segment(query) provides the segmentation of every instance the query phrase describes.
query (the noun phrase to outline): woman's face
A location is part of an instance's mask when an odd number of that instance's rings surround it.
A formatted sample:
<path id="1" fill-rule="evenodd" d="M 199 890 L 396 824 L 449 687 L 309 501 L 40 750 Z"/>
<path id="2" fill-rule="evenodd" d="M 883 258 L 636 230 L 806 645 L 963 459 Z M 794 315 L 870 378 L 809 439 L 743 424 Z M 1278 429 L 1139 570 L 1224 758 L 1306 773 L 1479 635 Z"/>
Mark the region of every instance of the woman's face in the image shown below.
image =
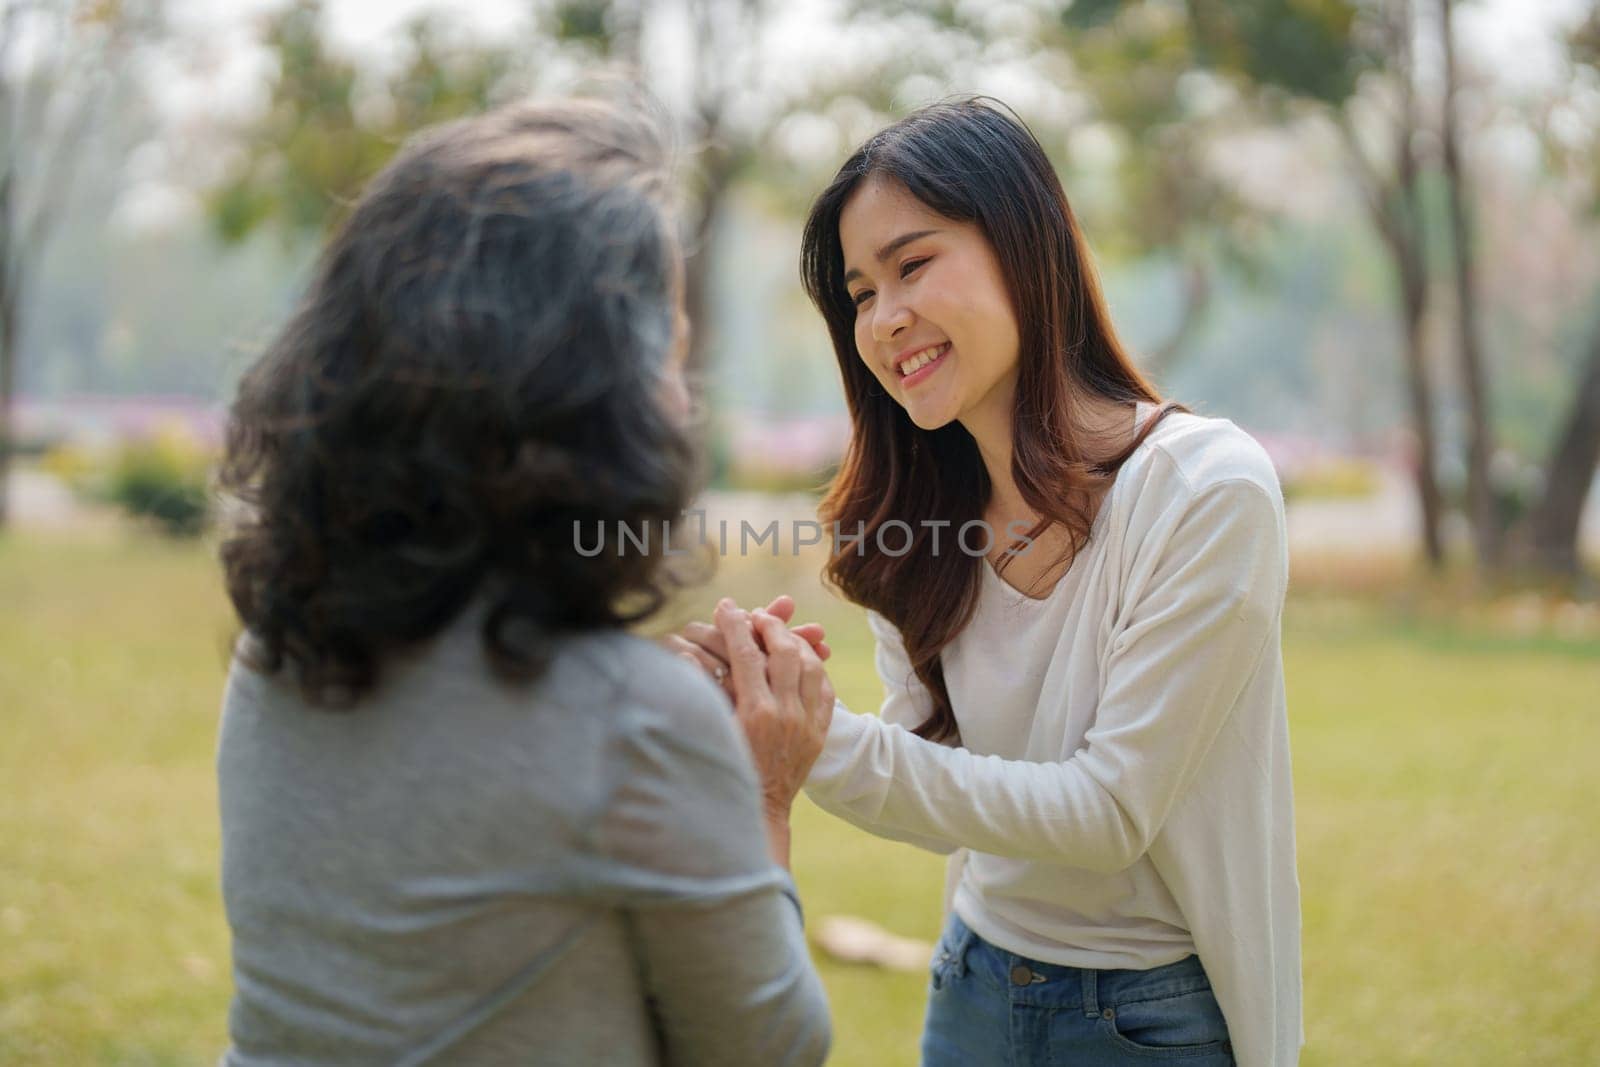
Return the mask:
<path id="1" fill-rule="evenodd" d="M 1009 416 L 1017 377 L 1019 335 L 1011 301 L 992 247 L 974 223 L 952 221 L 932 211 L 893 178 L 872 174 L 855 190 L 841 212 L 839 228 L 844 257 L 846 286 L 855 309 L 855 344 L 861 359 L 918 427 L 929 431 L 959 419 L 971 428 L 973 418 Z"/>

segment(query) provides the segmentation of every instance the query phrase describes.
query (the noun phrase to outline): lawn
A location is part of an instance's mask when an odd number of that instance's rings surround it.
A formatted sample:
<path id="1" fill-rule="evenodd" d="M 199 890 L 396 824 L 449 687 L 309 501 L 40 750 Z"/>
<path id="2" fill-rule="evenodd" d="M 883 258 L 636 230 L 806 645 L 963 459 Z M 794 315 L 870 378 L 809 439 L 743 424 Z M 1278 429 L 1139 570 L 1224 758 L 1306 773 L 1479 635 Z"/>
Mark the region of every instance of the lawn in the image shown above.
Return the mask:
<path id="1" fill-rule="evenodd" d="M 1368 604 L 1322 597 L 1293 599 L 1286 631 L 1305 932 L 1308 1064 L 1600 1064 L 1600 773 L 1600 644 L 1576 640 L 1530 641 L 1396 621 Z M 224 1044 L 229 951 L 218 896 L 213 756 L 215 717 L 231 624 L 206 548 L 105 531 L 49 541 L 36 534 L 0 539 L 0 775 L 8 801 L 0 810 L 0 1064 L 195 1064 L 212 1062 Z M 793 862 L 811 920 L 834 912 L 866 916 L 897 932 L 932 939 L 940 921 L 941 859 L 867 836 L 808 807 L 798 812 Z M 836 1017 L 836 1064 L 913 1064 L 923 1002 L 923 977 L 821 963 Z M 722 592 L 750 601 L 788 590 L 800 596 L 803 616 L 829 625 L 836 688 L 858 710 L 877 704 L 870 645 L 858 612 L 818 592 L 811 562 L 733 563 L 679 610 L 701 610 Z"/>

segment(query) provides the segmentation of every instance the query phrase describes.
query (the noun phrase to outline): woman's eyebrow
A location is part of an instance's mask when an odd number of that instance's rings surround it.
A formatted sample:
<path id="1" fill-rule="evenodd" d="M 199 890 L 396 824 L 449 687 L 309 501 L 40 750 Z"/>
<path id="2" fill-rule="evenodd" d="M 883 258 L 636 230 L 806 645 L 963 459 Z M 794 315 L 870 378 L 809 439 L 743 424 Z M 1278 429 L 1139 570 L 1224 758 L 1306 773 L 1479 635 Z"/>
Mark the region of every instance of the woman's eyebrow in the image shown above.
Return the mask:
<path id="1" fill-rule="evenodd" d="M 920 238 L 942 232 L 937 229 L 927 229 L 903 234 L 894 238 L 881 247 L 875 255 L 876 260 L 881 263 L 907 244 Z M 862 275 L 859 269 L 852 268 L 846 271 L 843 280 L 846 284 Z"/>

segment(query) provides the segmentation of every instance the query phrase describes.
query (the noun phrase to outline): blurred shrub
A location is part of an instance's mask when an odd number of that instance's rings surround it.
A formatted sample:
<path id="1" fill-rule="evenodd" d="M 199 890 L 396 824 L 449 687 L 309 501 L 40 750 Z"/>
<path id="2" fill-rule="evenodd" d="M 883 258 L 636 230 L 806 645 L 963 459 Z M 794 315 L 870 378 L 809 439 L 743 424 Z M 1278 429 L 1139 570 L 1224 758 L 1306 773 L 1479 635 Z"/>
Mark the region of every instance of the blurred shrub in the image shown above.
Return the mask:
<path id="1" fill-rule="evenodd" d="M 99 477 L 103 472 L 104 462 L 91 450 L 75 445 L 61 444 L 51 448 L 42 455 L 38 465 L 43 472 L 52 476 L 75 492 L 86 495 L 92 495 L 97 491 Z"/>
<path id="2" fill-rule="evenodd" d="M 195 537 L 205 528 L 210 508 L 209 480 L 212 457 L 208 450 L 183 432 L 167 431 L 145 439 L 125 443 L 112 454 L 103 485 L 104 497 L 137 518 L 151 520 L 167 534 L 179 537 Z"/>
<path id="3" fill-rule="evenodd" d="M 1356 460 L 1341 459 L 1316 464 L 1284 476 L 1282 486 L 1284 499 L 1346 499 L 1368 497 L 1379 490 L 1379 474 L 1371 464 Z"/>

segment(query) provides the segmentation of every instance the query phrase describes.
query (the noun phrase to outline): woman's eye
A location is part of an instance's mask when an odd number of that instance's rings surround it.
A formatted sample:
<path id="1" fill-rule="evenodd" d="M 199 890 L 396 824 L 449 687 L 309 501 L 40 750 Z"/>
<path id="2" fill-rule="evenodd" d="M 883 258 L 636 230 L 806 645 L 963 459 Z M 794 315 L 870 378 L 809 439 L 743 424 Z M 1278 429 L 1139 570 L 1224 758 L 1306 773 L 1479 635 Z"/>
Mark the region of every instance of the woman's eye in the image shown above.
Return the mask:
<path id="1" fill-rule="evenodd" d="M 900 272 L 902 278 L 906 277 L 921 266 L 928 262 L 928 257 L 925 258 L 909 261 L 903 265 Z"/>
<path id="2" fill-rule="evenodd" d="M 851 298 L 852 306 L 859 307 L 872 295 L 872 291 L 868 290 L 860 290 Z"/>

